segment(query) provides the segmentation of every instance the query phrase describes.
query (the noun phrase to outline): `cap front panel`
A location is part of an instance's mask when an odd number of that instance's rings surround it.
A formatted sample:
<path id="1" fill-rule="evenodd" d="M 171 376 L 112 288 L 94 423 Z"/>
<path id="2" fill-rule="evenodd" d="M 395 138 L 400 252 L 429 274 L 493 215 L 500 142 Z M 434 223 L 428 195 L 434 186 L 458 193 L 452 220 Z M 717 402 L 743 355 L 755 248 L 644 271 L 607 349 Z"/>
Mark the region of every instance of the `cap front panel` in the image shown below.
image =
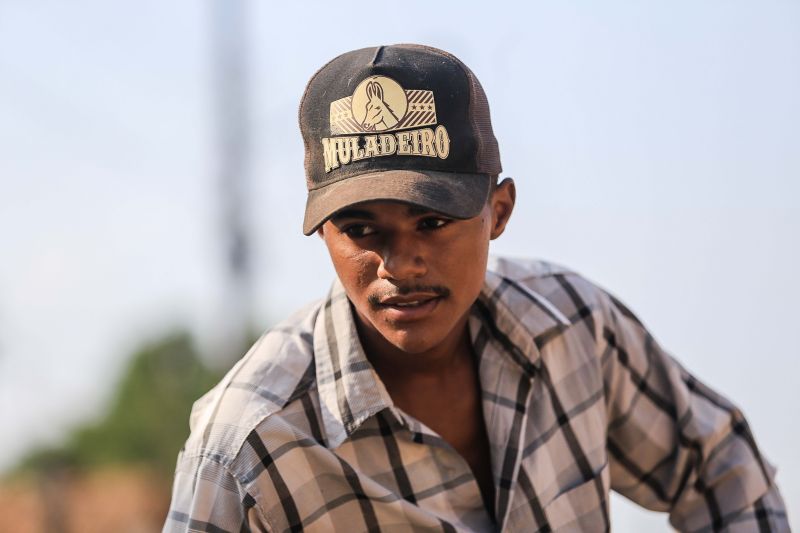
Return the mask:
<path id="1" fill-rule="evenodd" d="M 470 94 L 469 81 L 463 69 L 454 61 L 443 55 L 397 47 L 382 47 L 354 51 L 338 57 L 321 70 L 310 82 L 301 108 L 300 119 L 307 151 L 306 166 L 309 189 L 315 189 L 355 175 L 383 170 L 425 170 L 470 174 L 477 173 L 476 146 L 468 113 Z"/>

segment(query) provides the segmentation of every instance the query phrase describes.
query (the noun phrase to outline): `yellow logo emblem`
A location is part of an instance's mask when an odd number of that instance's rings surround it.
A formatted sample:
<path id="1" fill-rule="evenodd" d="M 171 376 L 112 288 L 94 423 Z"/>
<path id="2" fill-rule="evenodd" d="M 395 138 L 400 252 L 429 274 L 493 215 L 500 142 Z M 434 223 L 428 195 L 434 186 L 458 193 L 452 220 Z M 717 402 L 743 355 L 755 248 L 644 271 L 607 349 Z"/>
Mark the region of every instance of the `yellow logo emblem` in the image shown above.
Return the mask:
<path id="1" fill-rule="evenodd" d="M 442 125 L 431 128 L 437 124 L 437 119 L 433 91 L 425 90 L 406 90 L 396 81 L 386 76 L 375 75 L 364 79 L 356 88 L 353 95 L 335 101 L 330 104 L 330 127 L 332 137 L 322 138 L 324 166 L 326 172 L 357 161 L 386 156 L 417 156 L 446 159 L 450 152 L 450 139 L 446 128 Z"/>
<path id="2" fill-rule="evenodd" d="M 391 78 L 384 76 L 371 76 L 362 81 L 356 88 L 353 95 L 330 103 L 330 119 L 331 135 L 336 135 L 373 132 L 436 125 L 436 110 L 433 92 L 426 90 L 404 90 L 400 84 Z"/>

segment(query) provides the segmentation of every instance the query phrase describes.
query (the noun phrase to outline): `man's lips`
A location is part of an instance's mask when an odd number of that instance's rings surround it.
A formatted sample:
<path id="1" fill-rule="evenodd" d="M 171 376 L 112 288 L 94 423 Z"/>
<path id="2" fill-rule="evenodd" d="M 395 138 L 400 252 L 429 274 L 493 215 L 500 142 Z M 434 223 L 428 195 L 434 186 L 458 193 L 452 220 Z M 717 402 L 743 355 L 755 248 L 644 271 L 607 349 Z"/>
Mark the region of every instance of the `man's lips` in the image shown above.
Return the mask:
<path id="1" fill-rule="evenodd" d="M 447 299 L 451 291 L 446 287 L 439 285 L 420 285 L 414 286 L 403 286 L 380 293 L 374 293 L 368 297 L 368 301 L 373 311 L 381 314 L 390 321 L 403 321 L 418 320 L 431 314 L 438 306 L 440 302 Z"/>
<path id="2" fill-rule="evenodd" d="M 384 315 L 386 319 L 392 322 L 407 322 L 420 320 L 428 317 L 437 309 L 438 305 L 443 299 L 440 295 L 421 295 L 416 297 L 392 298 L 388 299 L 384 302 L 380 303 L 378 307 L 378 312 Z"/>
<path id="3" fill-rule="evenodd" d="M 386 297 L 379 301 L 379 305 L 384 306 L 397 307 L 401 308 L 416 307 L 427 303 L 435 299 L 440 298 L 440 294 L 430 293 L 415 293 L 400 296 Z"/>

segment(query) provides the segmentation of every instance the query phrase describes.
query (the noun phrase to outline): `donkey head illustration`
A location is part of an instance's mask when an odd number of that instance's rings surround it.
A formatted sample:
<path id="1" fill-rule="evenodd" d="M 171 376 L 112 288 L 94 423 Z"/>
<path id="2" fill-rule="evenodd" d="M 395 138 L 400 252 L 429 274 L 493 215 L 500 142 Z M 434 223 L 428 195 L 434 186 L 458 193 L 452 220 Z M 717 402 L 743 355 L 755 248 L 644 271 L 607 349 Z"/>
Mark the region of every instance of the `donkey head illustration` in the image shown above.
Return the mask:
<path id="1" fill-rule="evenodd" d="M 366 114 L 362 124 L 366 131 L 382 131 L 394 126 L 399 122 L 399 119 L 384 99 L 384 93 L 383 88 L 378 81 L 370 81 L 366 87 L 366 94 L 368 98 L 366 105 Z"/>

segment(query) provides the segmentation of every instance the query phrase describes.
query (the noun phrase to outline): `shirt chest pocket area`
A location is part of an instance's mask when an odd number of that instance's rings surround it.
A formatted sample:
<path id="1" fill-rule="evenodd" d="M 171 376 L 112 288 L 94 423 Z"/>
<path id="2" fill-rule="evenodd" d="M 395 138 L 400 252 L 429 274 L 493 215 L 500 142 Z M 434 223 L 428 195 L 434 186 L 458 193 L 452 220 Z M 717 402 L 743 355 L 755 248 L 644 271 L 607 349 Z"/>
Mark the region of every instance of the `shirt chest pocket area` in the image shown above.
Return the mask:
<path id="1" fill-rule="evenodd" d="M 544 506 L 544 513 L 553 531 L 579 531 L 584 532 L 607 531 L 608 519 L 608 494 L 610 483 L 609 465 L 607 461 L 594 475 L 594 477 L 562 492 Z"/>

